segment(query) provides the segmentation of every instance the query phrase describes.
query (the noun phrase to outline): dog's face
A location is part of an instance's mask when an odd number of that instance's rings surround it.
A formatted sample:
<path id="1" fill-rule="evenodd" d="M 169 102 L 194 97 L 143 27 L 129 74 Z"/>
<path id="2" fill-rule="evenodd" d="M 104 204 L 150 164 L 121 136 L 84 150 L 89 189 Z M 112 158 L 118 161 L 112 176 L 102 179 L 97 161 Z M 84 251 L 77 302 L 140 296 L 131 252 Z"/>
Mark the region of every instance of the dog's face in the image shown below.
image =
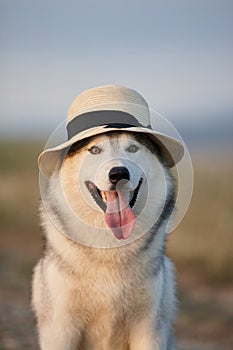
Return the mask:
<path id="1" fill-rule="evenodd" d="M 104 229 L 108 234 L 112 233 L 116 240 L 127 240 L 131 235 L 151 228 L 158 218 L 162 211 L 169 191 L 170 182 L 166 167 L 161 162 L 158 150 L 146 136 L 132 133 L 113 132 L 100 135 L 72 146 L 64 161 L 61 169 L 62 189 L 67 202 L 75 215 L 85 223 L 98 229 Z"/>

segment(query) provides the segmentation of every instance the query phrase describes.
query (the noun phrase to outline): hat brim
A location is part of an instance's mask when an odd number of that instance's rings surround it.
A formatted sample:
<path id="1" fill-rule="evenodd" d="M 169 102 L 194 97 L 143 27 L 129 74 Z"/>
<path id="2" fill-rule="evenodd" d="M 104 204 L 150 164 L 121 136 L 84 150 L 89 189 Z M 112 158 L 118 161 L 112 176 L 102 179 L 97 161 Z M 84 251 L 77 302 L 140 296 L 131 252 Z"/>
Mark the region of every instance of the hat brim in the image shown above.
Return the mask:
<path id="1" fill-rule="evenodd" d="M 64 158 L 69 148 L 75 143 L 84 139 L 101 134 L 106 133 L 113 131 L 124 131 L 136 133 L 141 133 L 148 134 L 153 142 L 154 140 L 156 144 L 159 144 L 162 157 L 166 163 L 168 167 L 173 167 L 182 159 L 184 152 L 183 144 L 179 141 L 162 133 L 155 131 L 152 129 L 141 127 L 131 127 L 123 128 L 107 127 L 107 125 L 101 125 L 103 126 L 94 127 L 90 129 L 85 130 L 77 134 L 67 141 L 55 147 L 44 150 L 39 156 L 38 163 L 40 170 L 44 176 L 49 177 L 58 166 Z"/>

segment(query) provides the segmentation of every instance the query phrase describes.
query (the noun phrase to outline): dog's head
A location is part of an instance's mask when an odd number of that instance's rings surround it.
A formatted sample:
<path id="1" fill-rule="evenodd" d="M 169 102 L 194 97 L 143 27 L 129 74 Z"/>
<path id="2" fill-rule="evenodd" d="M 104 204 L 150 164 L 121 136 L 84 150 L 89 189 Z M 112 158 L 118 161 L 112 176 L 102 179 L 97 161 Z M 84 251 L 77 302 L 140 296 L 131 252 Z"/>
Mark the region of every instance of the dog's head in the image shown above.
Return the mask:
<path id="1" fill-rule="evenodd" d="M 62 180 L 62 190 L 69 205 L 75 214 L 89 225 L 98 228 L 110 230 L 118 240 L 129 238 L 133 232 L 146 232 L 158 219 L 164 207 L 168 193 L 171 188 L 171 183 L 167 168 L 160 156 L 159 148 L 143 134 L 136 134 L 129 132 L 109 132 L 74 144 L 69 150 L 64 160 L 61 168 Z"/>

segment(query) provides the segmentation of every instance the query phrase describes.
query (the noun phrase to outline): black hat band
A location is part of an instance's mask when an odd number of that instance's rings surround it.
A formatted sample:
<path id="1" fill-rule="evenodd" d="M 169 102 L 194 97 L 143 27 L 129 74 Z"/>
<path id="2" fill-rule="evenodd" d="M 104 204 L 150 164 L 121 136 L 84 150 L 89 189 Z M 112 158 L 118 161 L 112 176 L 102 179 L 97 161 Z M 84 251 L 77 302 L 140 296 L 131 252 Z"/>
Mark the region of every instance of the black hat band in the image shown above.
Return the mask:
<path id="1" fill-rule="evenodd" d="M 67 124 L 68 140 L 69 140 L 74 136 L 82 131 L 87 130 L 91 128 L 105 125 L 106 128 L 123 128 L 138 127 L 151 128 L 150 126 L 146 126 L 139 123 L 137 119 L 129 113 L 121 111 L 113 110 L 102 110 L 98 111 L 88 112 L 78 116 L 73 119 Z"/>

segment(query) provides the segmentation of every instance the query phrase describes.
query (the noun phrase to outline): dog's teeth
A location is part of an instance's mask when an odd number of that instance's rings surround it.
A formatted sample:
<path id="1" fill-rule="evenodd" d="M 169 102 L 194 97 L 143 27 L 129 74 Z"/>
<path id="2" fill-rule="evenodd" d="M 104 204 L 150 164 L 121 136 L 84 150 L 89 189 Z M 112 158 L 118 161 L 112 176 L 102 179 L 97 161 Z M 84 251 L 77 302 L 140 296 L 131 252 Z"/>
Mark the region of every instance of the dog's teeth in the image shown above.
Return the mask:
<path id="1" fill-rule="evenodd" d="M 104 191 L 100 191 L 101 196 L 104 202 L 108 202 L 107 201 L 106 193 Z"/>

